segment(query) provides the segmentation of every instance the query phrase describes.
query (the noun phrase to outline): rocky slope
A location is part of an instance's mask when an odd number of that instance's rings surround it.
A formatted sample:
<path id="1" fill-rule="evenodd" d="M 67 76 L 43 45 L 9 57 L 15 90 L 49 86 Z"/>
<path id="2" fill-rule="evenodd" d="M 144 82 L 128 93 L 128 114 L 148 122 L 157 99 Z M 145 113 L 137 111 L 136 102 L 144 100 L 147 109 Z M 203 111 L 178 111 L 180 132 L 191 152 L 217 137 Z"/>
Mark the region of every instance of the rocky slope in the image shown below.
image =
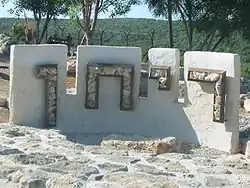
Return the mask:
<path id="1" fill-rule="evenodd" d="M 158 188 L 213 187 L 250 188 L 250 160 L 241 155 L 231 156 L 227 153 L 222 152 L 204 147 L 193 149 L 185 153 L 168 153 L 157 155 L 153 155 L 149 152 L 139 150 L 131 150 L 129 146 L 117 149 L 110 143 L 113 141 L 104 141 L 105 144 L 95 145 L 90 146 L 70 141 L 67 137 L 59 134 L 57 130 L 44 130 L 26 127 L 20 127 L 8 124 L 1 124 L 0 135 L 0 187 L 11 188 L 86 188 L 143 188 L 147 187 Z M 103 135 L 81 135 L 82 138 L 95 140 Z M 118 140 L 116 143 L 123 142 Z M 114 136 L 105 138 L 113 138 Z M 126 139 L 125 135 L 122 139 Z M 74 140 L 79 140 L 75 137 Z"/>

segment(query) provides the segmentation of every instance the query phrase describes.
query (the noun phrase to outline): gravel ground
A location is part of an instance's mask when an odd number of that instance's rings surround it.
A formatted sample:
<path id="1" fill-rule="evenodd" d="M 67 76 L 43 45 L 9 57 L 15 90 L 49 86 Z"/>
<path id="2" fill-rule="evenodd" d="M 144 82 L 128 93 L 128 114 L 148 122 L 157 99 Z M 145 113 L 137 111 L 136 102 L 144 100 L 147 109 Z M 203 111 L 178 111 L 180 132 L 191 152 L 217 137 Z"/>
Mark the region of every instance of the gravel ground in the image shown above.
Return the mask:
<path id="1" fill-rule="evenodd" d="M 240 128 L 244 127 L 248 127 L 250 124 L 250 116 L 248 115 L 249 116 L 244 115 L 240 115 L 239 118 L 239 122 Z"/>
<path id="2" fill-rule="evenodd" d="M 172 188 L 211 187 L 250 188 L 250 160 L 246 159 L 243 155 L 237 155 L 231 156 L 227 153 L 204 147 L 191 149 L 188 153 L 167 153 L 156 156 L 139 150 L 135 151 L 128 148 L 118 150 L 110 146 L 87 145 L 68 141 L 66 136 L 61 135 L 57 130 L 44 130 L 5 124 L 1 124 L 0 135 L 0 187 L 23 187 L 36 188 L 40 187 L 45 188 L 87 188 L 91 188 L 95 187 L 106 188 L 111 187 L 116 188 L 153 188 L 157 187 Z M 115 136 L 119 139 L 119 135 Z"/>

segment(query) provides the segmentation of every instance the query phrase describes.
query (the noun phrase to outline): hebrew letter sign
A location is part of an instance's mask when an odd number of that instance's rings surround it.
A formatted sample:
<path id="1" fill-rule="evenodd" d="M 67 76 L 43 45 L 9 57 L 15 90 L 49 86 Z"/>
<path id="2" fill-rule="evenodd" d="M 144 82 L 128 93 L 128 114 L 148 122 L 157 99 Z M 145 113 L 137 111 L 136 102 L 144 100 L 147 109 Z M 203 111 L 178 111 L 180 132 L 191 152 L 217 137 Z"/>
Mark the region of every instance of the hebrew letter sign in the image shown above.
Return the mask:
<path id="1" fill-rule="evenodd" d="M 157 79 L 158 81 L 158 90 L 170 90 L 170 81 L 171 67 L 169 66 L 150 66 L 149 71 L 149 79 Z"/>
<path id="2" fill-rule="evenodd" d="M 224 115 L 225 95 L 225 85 L 226 71 L 214 70 L 207 69 L 203 69 L 189 68 L 188 73 L 188 80 L 191 81 L 203 82 L 212 83 L 214 84 L 214 93 L 213 112 L 213 121 L 223 123 L 224 121 Z"/>
<path id="3" fill-rule="evenodd" d="M 85 106 L 88 109 L 98 109 L 99 91 L 99 77 L 101 76 L 105 76 L 120 77 L 121 81 L 120 88 L 120 110 L 133 110 L 133 97 L 132 99 L 133 86 L 134 66 L 129 64 L 110 64 L 92 63 L 88 63 L 87 66 L 86 85 Z"/>
<path id="4" fill-rule="evenodd" d="M 40 79 L 44 79 L 46 80 L 45 84 L 46 84 L 45 106 L 46 106 L 46 125 L 47 127 L 51 127 L 56 126 L 56 119 L 57 99 L 57 65 L 55 64 L 50 64 L 46 65 L 41 65 L 36 68 L 37 72 L 37 78 Z"/>

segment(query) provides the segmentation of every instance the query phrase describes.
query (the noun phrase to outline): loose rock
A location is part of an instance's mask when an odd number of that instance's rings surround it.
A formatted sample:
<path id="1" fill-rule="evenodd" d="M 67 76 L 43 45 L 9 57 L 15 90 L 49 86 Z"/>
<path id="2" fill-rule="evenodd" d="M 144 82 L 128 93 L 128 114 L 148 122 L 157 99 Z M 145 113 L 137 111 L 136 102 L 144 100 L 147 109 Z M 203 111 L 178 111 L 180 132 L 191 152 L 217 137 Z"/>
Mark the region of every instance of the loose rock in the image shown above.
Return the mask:
<path id="1" fill-rule="evenodd" d="M 151 188 L 173 188 L 177 188 L 179 187 L 172 183 L 165 177 L 160 175 L 156 177 L 151 175 L 139 174 L 135 173 L 117 172 L 118 173 L 114 173 L 106 175 L 103 177 L 102 181 L 107 181 L 113 183 L 119 184 L 121 186 L 125 188 L 146 188 L 144 187 Z"/>
<path id="2" fill-rule="evenodd" d="M 12 160 L 15 162 L 16 162 L 27 165 L 28 164 L 43 165 L 53 163 L 57 161 L 60 161 L 68 159 L 64 156 L 59 155 L 51 153 L 32 153 L 30 154 L 20 154 L 12 156 Z"/>
<path id="3" fill-rule="evenodd" d="M 250 141 L 248 141 L 246 145 L 245 155 L 249 160 L 250 156 Z"/>
<path id="4" fill-rule="evenodd" d="M 98 168 L 102 171 L 101 172 L 105 173 L 109 173 L 121 171 L 128 171 L 128 170 L 127 166 L 114 164 L 110 163 L 104 163 L 102 164 L 98 164 Z"/>
<path id="5" fill-rule="evenodd" d="M 63 175 L 61 176 L 53 177 L 49 179 L 46 183 L 46 188 L 80 188 L 85 187 L 86 183 L 87 182 L 80 180 L 82 179 L 75 178 L 74 176 L 68 175 Z"/>
<path id="6" fill-rule="evenodd" d="M 174 174 L 170 174 L 163 170 L 157 169 L 156 167 L 142 164 L 137 163 L 139 164 L 135 164 L 133 167 L 133 169 L 137 172 L 150 174 L 155 175 L 170 175 L 174 176 Z"/>
<path id="7" fill-rule="evenodd" d="M 232 185 L 232 184 L 228 179 L 224 178 L 224 179 L 211 176 L 207 177 L 205 179 L 205 186 L 210 187 L 223 187 Z"/>
<path id="8" fill-rule="evenodd" d="M 0 155 L 8 155 L 15 154 L 24 153 L 18 149 L 14 148 L 12 148 L 5 146 L 0 145 Z"/>
<path id="9" fill-rule="evenodd" d="M 164 187 L 172 188 L 179 187 L 183 188 L 200 187 L 250 187 L 250 178 L 249 174 L 250 166 L 250 160 L 244 155 L 233 155 L 213 149 L 205 147 L 199 147 L 191 145 L 177 144 L 175 139 L 168 139 L 169 143 L 183 153 L 178 153 L 174 152 L 155 155 L 153 153 L 153 147 L 159 143 L 165 143 L 163 139 L 155 140 L 131 141 L 127 141 L 117 140 L 111 142 L 105 141 L 109 144 L 105 146 L 95 145 L 85 145 L 78 143 L 74 143 L 68 136 L 62 135 L 56 130 L 44 130 L 27 127 L 20 127 L 8 124 L 0 124 L 0 152 L 5 155 L 0 155 L 0 186 L 8 188 L 19 187 L 25 188 L 27 187 L 46 188 L 97 187 L 123 187 L 127 188 Z M 126 140 L 126 136 L 122 135 L 123 139 Z M 172 144 L 169 140 L 173 140 Z"/>
<path id="10" fill-rule="evenodd" d="M 8 102 L 6 98 L 0 98 L 0 107 L 7 108 L 8 108 Z"/>
<path id="11" fill-rule="evenodd" d="M 130 141 L 110 140 L 103 140 L 101 143 L 102 146 L 111 147 L 113 147 L 119 149 L 130 149 L 149 152 L 155 154 L 160 154 L 165 153 L 178 151 L 178 146 L 176 140 L 177 139 L 173 137 L 169 137 L 169 138 L 160 139 L 156 140 L 136 141 Z"/>
<path id="12" fill-rule="evenodd" d="M 61 161 L 47 165 L 41 168 L 45 171 L 63 174 L 73 174 L 81 179 L 85 180 L 91 175 L 95 174 L 99 174 L 99 170 L 93 166 L 79 162 L 74 161 L 70 161 L 66 160 L 68 161 Z"/>

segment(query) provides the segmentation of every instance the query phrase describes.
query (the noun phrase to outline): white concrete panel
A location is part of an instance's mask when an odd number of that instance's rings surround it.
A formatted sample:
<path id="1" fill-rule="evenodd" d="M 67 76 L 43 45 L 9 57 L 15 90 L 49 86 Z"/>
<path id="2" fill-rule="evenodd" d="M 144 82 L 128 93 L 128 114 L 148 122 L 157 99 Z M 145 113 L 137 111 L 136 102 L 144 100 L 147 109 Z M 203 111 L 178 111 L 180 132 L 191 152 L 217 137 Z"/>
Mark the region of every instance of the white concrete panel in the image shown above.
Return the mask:
<path id="1" fill-rule="evenodd" d="M 179 92 L 179 87 L 180 67 L 180 52 L 178 49 L 164 48 L 151 48 L 148 53 L 149 61 L 149 65 L 158 66 L 171 66 L 171 79 L 170 77 L 171 83 L 171 95 L 173 95 L 173 100 L 177 101 L 178 100 Z"/>
<path id="2" fill-rule="evenodd" d="M 236 54 L 209 52 L 186 52 L 184 58 L 184 73 L 187 90 L 185 93 L 185 111 L 189 118 L 192 125 L 197 133 L 200 143 L 211 147 L 227 151 L 236 152 L 238 147 L 239 132 L 238 118 L 239 108 L 238 103 L 240 92 L 240 56 Z M 225 113 L 225 122 L 221 123 L 213 122 L 213 85 L 209 83 L 200 83 L 187 80 L 188 72 L 188 68 L 198 68 L 218 70 L 226 70 L 226 90 Z"/>
<path id="3" fill-rule="evenodd" d="M 196 135 L 188 119 L 183 110 L 183 106 L 174 101 L 175 96 L 169 91 L 159 91 L 156 86 L 157 80 L 149 80 L 149 97 L 144 99 L 139 99 L 138 94 L 134 94 L 136 100 L 133 111 L 120 111 L 119 106 L 119 94 L 120 82 L 119 78 L 109 77 L 101 77 L 100 82 L 99 105 L 99 109 L 85 109 L 84 105 L 85 99 L 85 92 L 86 62 L 113 63 L 130 63 L 135 65 L 135 87 L 137 92 L 139 85 L 138 81 L 140 72 L 140 48 L 91 46 L 78 47 L 78 63 L 77 72 L 78 76 L 77 81 L 77 95 L 65 95 L 59 108 L 64 110 L 64 112 L 58 114 L 58 126 L 60 130 L 65 133 L 112 133 L 135 134 L 156 137 L 176 136 L 180 140 L 197 143 Z M 172 49 L 173 58 L 171 66 L 175 67 L 179 73 L 179 53 L 176 49 Z M 172 50 L 169 49 L 166 51 L 170 52 Z M 165 65 L 170 65 L 166 63 Z"/>
<path id="4" fill-rule="evenodd" d="M 67 46 L 63 45 L 16 45 L 11 47 L 10 70 L 10 114 L 9 121 L 15 123 L 26 125 L 31 125 L 35 127 L 45 127 L 45 80 L 39 79 L 36 78 L 36 66 L 43 64 L 58 64 L 58 68 L 60 73 L 58 81 L 58 98 L 58 102 L 63 91 L 65 93 L 66 64 L 67 56 Z M 65 74 L 62 75 L 63 71 Z"/>

